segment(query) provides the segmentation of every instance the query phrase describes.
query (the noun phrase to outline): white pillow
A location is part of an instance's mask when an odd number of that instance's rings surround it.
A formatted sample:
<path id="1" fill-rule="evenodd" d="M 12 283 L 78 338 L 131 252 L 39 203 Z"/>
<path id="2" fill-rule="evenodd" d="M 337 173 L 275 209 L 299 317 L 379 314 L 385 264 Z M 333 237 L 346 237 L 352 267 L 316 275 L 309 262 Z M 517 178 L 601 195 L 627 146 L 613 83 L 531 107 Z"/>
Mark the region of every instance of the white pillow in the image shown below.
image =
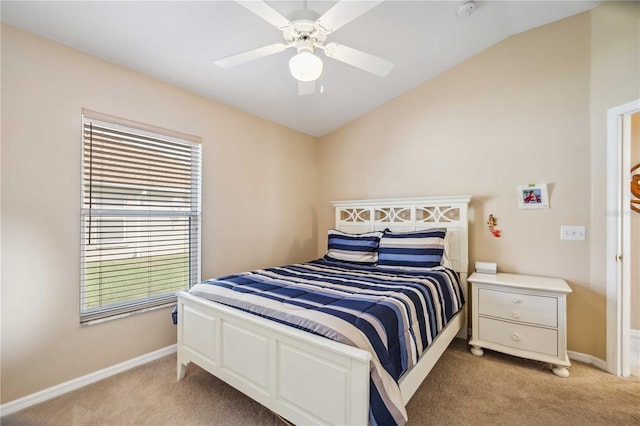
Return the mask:
<path id="1" fill-rule="evenodd" d="M 440 265 L 447 268 L 453 268 L 449 257 L 450 243 L 449 245 L 450 236 L 451 232 L 447 232 L 445 235 L 444 244 L 444 249 L 443 254 Z"/>

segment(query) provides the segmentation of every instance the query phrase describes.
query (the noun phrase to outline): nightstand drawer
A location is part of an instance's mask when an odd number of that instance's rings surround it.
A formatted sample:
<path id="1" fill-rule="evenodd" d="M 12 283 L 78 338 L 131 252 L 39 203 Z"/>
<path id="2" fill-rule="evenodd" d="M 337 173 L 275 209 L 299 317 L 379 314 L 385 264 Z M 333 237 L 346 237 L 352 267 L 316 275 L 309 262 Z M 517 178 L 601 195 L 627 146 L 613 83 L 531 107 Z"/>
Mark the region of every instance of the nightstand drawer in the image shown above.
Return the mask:
<path id="1" fill-rule="evenodd" d="M 558 337 L 557 330 L 547 329 L 502 321 L 481 317 L 478 320 L 479 329 L 478 337 L 482 340 L 513 348 L 541 353 L 554 356 L 558 356 Z"/>
<path id="2" fill-rule="evenodd" d="M 538 296 L 485 289 L 479 289 L 478 296 L 478 311 L 480 315 L 484 315 L 511 320 L 552 327 L 558 327 L 557 304 L 557 299 L 553 297 Z"/>

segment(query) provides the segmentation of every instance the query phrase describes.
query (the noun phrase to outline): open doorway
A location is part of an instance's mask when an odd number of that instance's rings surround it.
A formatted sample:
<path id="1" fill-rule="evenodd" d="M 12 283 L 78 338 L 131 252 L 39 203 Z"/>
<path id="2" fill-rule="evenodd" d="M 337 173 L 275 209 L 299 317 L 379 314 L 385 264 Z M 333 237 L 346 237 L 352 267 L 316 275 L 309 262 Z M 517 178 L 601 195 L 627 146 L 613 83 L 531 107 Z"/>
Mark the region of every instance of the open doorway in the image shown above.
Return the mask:
<path id="1" fill-rule="evenodd" d="M 611 373 L 619 376 L 640 375 L 637 370 L 640 354 L 638 350 L 640 333 L 640 273 L 639 262 L 634 262 L 640 255 L 640 213 L 630 206 L 640 206 L 632 203 L 632 169 L 639 160 L 640 142 L 640 99 L 612 109 L 608 111 L 607 137 L 608 151 L 607 205 L 608 209 L 607 230 L 607 361 L 608 369 Z M 640 167 L 633 172 L 640 172 Z"/>

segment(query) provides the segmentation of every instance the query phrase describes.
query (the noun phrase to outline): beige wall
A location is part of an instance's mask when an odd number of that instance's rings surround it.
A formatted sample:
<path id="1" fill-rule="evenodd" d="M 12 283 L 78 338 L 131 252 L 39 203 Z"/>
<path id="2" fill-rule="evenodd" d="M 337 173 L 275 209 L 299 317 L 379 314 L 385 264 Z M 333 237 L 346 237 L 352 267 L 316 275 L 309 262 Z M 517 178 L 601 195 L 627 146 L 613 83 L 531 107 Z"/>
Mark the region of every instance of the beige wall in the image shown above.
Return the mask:
<path id="1" fill-rule="evenodd" d="M 514 36 L 494 46 L 321 139 L 320 150 L 320 231 L 331 227 L 332 215 L 329 201 L 354 198 L 462 194 L 472 194 L 470 246 L 470 260 L 496 261 L 500 271 L 563 277 L 574 290 L 568 298 L 568 345 L 571 350 L 606 359 L 604 254 L 605 238 L 606 110 L 638 97 L 638 4 L 603 4 L 594 10 Z M 547 210 L 519 210 L 516 201 L 516 184 L 548 182 L 551 208 Z M 587 227 L 587 241 L 560 241 L 560 225 L 583 225 Z M 486 222 L 489 214 L 496 216 L 503 236 L 498 240 L 488 232 Z M 318 235 L 318 253 L 324 252 L 326 236 Z M 614 88 L 603 94 L 602 80 L 610 78 L 606 83 Z"/>
<path id="2" fill-rule="evenodd" d="M 202 277 L 206 277 L 258 267 L 310 259 L 315 255 L 317 228 L 317 139 L 266 121 L 22 31 L 2 25 L 2 190 L 2 296 L 1 399 L 4 403 L 167 346 L 176 342 L 176 332 L 167 309 L 84 327 L 79 326 L 79 251 L 81 147 L 81 107 L 201 137 L 203 142 L 203 182 Z"/>

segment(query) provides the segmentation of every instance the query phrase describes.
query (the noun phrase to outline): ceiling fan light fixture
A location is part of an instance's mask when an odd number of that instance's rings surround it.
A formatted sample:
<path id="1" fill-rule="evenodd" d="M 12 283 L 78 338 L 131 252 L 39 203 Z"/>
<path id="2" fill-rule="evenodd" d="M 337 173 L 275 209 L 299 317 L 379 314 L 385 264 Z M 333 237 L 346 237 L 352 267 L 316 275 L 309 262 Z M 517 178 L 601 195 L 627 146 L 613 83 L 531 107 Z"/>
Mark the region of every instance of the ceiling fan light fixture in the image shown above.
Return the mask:
<path id="1" fill-rule="evenodd" d="M 313 81 L 319 78 L 322 73 L 323 67 L 323 63 L 321 59 L 310 51 L 306 50 L 301 50 L 289 60 L 289 68 L 291 73 L 294 78 L 300 81 L 307 82 Z"/>

